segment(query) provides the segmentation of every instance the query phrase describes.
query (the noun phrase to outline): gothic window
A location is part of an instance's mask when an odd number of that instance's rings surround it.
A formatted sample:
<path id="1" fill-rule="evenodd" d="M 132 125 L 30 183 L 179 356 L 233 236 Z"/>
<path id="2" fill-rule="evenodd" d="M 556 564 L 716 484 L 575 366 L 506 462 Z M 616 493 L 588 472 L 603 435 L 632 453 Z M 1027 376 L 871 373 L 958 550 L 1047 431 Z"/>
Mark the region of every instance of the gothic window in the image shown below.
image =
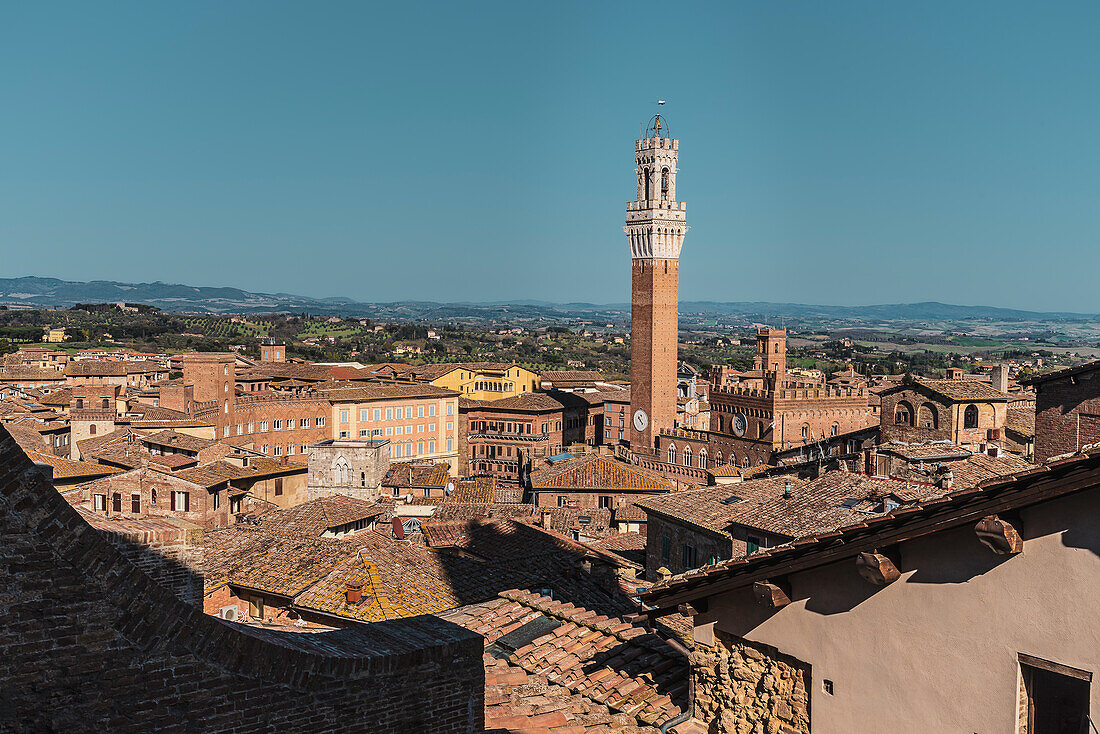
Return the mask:
<path id="1" fill-rule="evenodd" d="M 674 445 L 670 445 L 668 449 L 668 463 L 672 464 L 676 464 L 676 451 Z"/>
<path id="2" fill-rule="evenodd" d="M 662 199 L 667 199 L 669 194 L 669 169 L 666 167 L 662 169 L 661 190 Z"/>
<path id="3" fill-rule="evenodd" d="M 683 465 L 689 467 L 692 465 L 692 452 L 689 446 L 685 446 L 683 453 Z"/>
<path id="4" fill-rule="evenodd" d="M 979 414 L 977 406 L 973 404 L 967 406 L 964 412 L 964 428 L 969 429 L 974 429 L 978 428 L 978 420 Z"/>
<path id="5" fill-rule="evenodd" d="M 804 424 L 801 428 L 801 435 L 802 439 L 807 439 L 809 436 L 809 426 Z"/>
<path id="6" fill-rule="evenodd" d="M 701 448 L 699 456 L 699 466 L 704 469 L 708 468 L 708 457 L 706 448 Z"/>
<path id="7" fill-rule="evenodd" d="M 651 199 L 651 173 L 649 168 L 643 169 L 644 185 L 644 200 L 648 200 Z"/>
<path id="8" fill-rule="evenodd" d="M 344 457 L 339 457 L 334 466 L 335 484 L 343 485 L 350 484 L 350 476 L 351 478 L 350 466 Z"/>

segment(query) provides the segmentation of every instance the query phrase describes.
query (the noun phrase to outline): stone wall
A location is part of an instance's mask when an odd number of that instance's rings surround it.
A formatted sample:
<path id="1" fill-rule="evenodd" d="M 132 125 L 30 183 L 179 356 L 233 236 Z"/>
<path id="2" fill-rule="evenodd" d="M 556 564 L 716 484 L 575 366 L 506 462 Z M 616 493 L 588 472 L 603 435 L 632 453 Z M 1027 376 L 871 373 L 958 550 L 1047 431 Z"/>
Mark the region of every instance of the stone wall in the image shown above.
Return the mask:
<path id="1" fill-rule="evenodd" d="M 86 522 L 46 481 L 0 426 L 0 602 L 5 623 L 0 628 L 0 731 L 223 732 L 434 732 L 466 734 L 483 730 L 484 682 L 482 637 L 430 615 L 317 634 L 295 634 L 224 622 L 204 614 L 157 583 Z"/>
<path id="2" fill-rule="evenodd" d="M 779 653 L 773 648 L 756 644 L 716 630 L 712 647 L 698 645 L 690 659 L 692 665 L 694 718 L 709 725 L 710 734 L 810 734 L 810 720 L 807 686 L 810 680 L 809 665 Z"/>
<path id="3" fill-rule="evenodd" d="M 695 548 L 696 568 L 705 565 L 713 555 L 722 560 L 727 560 L 734 556 L 734 541 L 726 537 L 720 538 L 696 528 L 672 521 L 649 512 L 647 516 L 646 543 L 646 579 L 657 580 L 656 570 L 666 566 L 674 575 L 690 570 L 683 565 L 683 545 L 688 544 Z M 664 559 L 662 555 L 664 537 L 669 537 L 669 559 Z M 742 541 L 737 555 L 743 556 L 746 552 Z"/>
<path id="4" fill-rule="evenodd" d="M 1094 370 L 1037 384 L 1035 431 L 1035 460 L 1040 463 L 1053 456 L 1075 452 L 1082 446 L 1100 442 L 1100 370 Z"/>
<path id="5" fill-rule="evenodd" d="M 306 493 L 307 500 L 338 494 L 368 501 L 378 498 L 381 482 L 390 468 L 390 443 L 385 440 L 328 439 L 308 446 L 308 475 Z"/>

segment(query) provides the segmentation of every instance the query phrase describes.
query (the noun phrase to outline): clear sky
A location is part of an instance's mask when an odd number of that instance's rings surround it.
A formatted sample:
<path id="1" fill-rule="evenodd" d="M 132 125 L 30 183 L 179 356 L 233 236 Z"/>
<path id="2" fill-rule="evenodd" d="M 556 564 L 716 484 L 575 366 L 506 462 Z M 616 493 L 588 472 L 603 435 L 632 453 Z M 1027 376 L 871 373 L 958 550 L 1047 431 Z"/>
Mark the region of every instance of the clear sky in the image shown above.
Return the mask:
<path id="1" fill-rule="evenodd" d="M 625 202 L 634 196 L 633 140 L 659 97 L 681 150 L 679 194 L 688 204 L 689 232 L 681 259 L 681 299 L 856 304 L 928 301 L 1097 312 L 1100 256 L 1100 3 L 810 1 L 685 3 L 537 2 L 142 2 L 6 3 L 0 17 L 0 276 L 41 275 L 77 280 L 165 281 L 360 299 L 626 301 L 629 297 L 628 249 L 621 229 Z"/>

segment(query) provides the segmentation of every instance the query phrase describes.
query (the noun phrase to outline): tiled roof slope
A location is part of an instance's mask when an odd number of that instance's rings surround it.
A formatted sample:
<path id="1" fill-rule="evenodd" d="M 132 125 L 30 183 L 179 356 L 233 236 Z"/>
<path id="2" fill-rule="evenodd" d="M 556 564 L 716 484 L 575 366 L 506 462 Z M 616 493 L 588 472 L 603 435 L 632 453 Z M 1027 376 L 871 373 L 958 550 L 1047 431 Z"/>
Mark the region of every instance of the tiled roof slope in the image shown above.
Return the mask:
<path id="1" fill-rule="evenodd" d="M 543 731 L 581 734 L 652 731 L 677 717 L 688 704 L 689 666 L 686 654 L 660 637 L 620 618 L 601 616 L 590 610 L 527 591 L 508 590 L 492 601 L 438 615 L 484 636 L 487 644 L 486 669 L 486 727 L 488 731 Z M 530 624 L 547 632 L 528 640 L 526 635 L 514 642 L 506 636 Z"/>
<path id="2" fill-rule="evenodd" d="M 997 401 L 1007 401 L 1008 396 L 992 387 L 986 383 L 975 380 L 967 380 L 931 379 L 916 377 L 914 382 L 954 401 L 988 400 Z"/>
<path id="3" fill-rule="evenodd" d="M 673 481 L 657 473 L 598 454 L 589 454 L 564 461 L 559 464 L 532 472 L 530 482 L 533 489 L 552 489 L 626 491 L 647 491 L 658 492 L 675 490 L 677 486 Z"/>
<path id="4" fill-rule="evenodd" d="M 450 547 L 437 550 L 364 530 L 339 539 L 318 537 L 240 525 L 208 533 L 206 556 L 206 590 L 208 594 L 228 583 L 291 598 L 293 607 L 358 621 L 371 622 L 437 612 L 491 599 L 500 591 L 519 586 L 544 587 L 607 613 L 624 613 L 636 607 L 630 598 L 637 589 L 611 588 L 597 576 L 576 572 L 581 561 L 596 559 L 614 563 L 614 559 L 554 533 L 520 523 L 494 520 L 471 523 L 462 538 L 455 538 Z M 361 602 L 348 604 L 344 593 L 348 582 L 363 584 Z"/>
<path id="5" fill-rule="evenodd" d="M 388 508 L 380 504 L 341 495 L 329 495 L 320 497 L 290 508 L 269 513 L 263 516 L 260 522 L 263 528 L 271 531 L 300 533 L 319 538 L 326 530 L 384 514 Z"/>
<path id="6" fill-rule="evenodd" d="M 1000 505 L 1000 512 L 1035 501 L 1027 499 L 1026 490 L 1045 481 L 1055 497 L 1081 489 L 1079 481 L 1050 485 L 1065 473 L 1075 471 L 1097 471 L 1100 466 L 1100 446 L 1093 446 L 1080 453 L 1052 459 L 1039 466 L 1032 466 L 1017 473 L 993 476 L 973 485 L 961 487 L 885 514 L 864 517 L 858 521 L 794 540 L 749 556 L 719 562 L 662 580 L 643 594 L 643 601 L 648 604 L 663 604 L 672 599 L 682 600 L 684 591 L 697 592 L 713 581 L 735 578 L 752 580 L 756 570 L 767 565 L 770 573 L 781 574 L 787 572 L 789 564 L 798 564 L 799 569 L 812 567 L 815 554 L 843 548 L 853 555 L 867 549 L 869 542 L 876 546 L 892 542 L 891 536 L 912 538 L 907 529 L 909 523 L 938 519 L 935 525 L 925 525 L 921 535 L 979 519 L 989 513 L 987 503 L 996 500 Z"/>
<path id="7" fill-rule="evenodd" d="M 382 481 L 382 486 L 393 487 L 444 487 L 449 479 L 449 465 L 445 462 L 424 465 L 410 462 L 392 464 Z"/>

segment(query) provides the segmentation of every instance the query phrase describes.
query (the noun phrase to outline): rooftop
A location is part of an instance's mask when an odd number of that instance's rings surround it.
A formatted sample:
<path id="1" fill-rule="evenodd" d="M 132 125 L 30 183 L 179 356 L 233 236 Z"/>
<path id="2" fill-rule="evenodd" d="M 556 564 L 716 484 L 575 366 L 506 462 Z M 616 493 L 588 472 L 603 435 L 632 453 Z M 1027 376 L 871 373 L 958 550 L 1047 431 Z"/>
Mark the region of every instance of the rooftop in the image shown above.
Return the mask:
<path id="1" fill-rule="evenodd" d="M 593 490 L 636 492 L 666 492 L 675 490 L 678 485 L 673 481 L 656 472 L 597 454 L 588 454 L 568 459 L 549 467 L 531 472 L 530 483 L 533 490 L 567 489 L 576 491 Z"/>

